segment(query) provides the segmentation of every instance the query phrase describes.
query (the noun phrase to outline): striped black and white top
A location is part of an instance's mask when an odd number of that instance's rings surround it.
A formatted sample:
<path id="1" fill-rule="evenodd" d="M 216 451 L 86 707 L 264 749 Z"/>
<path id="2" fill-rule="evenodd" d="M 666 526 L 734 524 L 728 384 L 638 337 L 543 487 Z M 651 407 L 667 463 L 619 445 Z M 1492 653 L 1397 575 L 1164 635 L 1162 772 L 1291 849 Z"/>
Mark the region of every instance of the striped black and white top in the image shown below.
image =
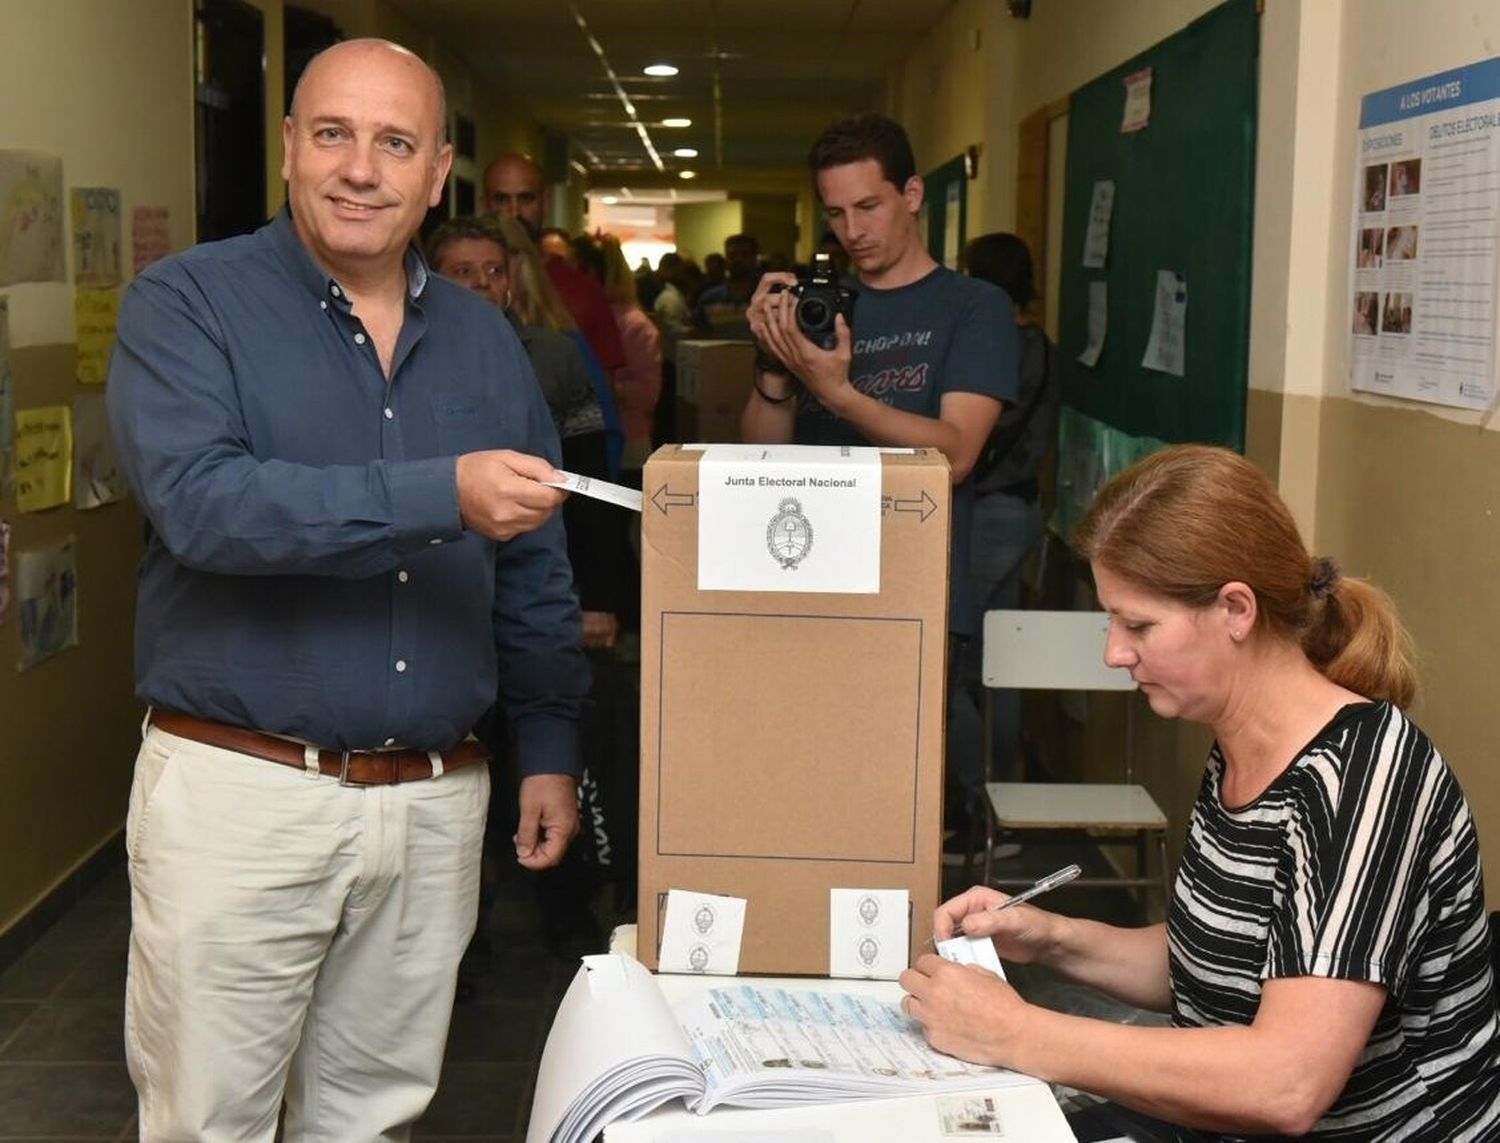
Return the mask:
<path id="1" fill-rule="evenodd" d="M 1263 980 L 1306 975 L 1379 983 L 1390 995 L 1345 1089 L 1309 1139 L 1474 1141 L 1500 1139 L 1500 1028 L 1477 838 L 1469 808 L 1455 779 L 1425 734 L 1388 703 L 1363 703 L 1345 707 L 1262 794 L 1247 806 L 1227 807 L 1220 788 L 1226 760 L 1214 746 L 1192 817 L 1167 923 L 1175 1023 L 1181 1026 L 1248 1025 L 1256 1016 Z"/>

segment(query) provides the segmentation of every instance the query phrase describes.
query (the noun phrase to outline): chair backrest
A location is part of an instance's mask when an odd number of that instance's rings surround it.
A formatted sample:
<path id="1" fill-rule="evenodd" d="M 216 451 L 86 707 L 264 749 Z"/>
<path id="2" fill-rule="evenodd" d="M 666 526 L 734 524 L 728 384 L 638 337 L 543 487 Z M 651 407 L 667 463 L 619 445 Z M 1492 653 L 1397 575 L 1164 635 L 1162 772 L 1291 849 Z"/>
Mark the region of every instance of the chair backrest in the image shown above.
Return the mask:
<path id="1" fill-rule="evenodd" d="M 1129 691 L 1137 686 L 1126 669 L 1106 667 L 1102 659 L 1109 625 L 1108 614 L 1096 611 L 995 610 L 984 613 L 982 679 L 986 687 L 1016 689 L 1087 690 Z"/>

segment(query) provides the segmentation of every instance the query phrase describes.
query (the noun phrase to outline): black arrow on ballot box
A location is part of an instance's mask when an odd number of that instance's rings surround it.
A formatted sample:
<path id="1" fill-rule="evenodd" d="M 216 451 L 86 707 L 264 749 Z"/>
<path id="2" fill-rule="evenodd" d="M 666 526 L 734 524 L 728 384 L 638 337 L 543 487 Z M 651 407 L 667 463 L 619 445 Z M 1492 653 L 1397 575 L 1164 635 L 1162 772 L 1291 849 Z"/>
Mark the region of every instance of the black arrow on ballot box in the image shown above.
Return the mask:
<path id="1" fill-rule="evenodd" d="M 937 503 L 925 489 L 919 499 L 902 500 L 893 498 L 892 507 L 894 511 L 919 513 L 921 522 L 925 522 L 938 507 Z"/>
<path id="2" fill-rule="evenodd" d="M 670 491 L 666 485 L 661 485 L 651 496 L 652 503 L 665 515 L 671 507 L 692 507 L 695 502 L 695 495 L 691 493 L 675 493 Z"/>

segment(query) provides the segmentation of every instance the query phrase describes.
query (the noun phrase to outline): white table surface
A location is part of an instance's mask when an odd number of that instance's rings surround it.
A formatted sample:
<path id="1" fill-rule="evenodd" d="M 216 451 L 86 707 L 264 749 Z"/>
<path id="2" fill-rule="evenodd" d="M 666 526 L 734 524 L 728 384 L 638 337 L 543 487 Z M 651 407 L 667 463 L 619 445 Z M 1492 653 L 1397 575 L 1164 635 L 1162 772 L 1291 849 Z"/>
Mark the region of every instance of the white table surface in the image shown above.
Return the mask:
<path id="1" fill-rule="evenodd" d="M 701 1117 L 677 1102 L 630 1123 L 618 1122 L 605 1129 L 605 1143 L 669 1143 L 673 1135 L 684 1131 L 707 1132 L 706 1140 L 722 1134 L 723 1143 L 736 1143 L 743 1133 L 764 1133 L 816 1127 L 830 1135 L 834 1143 L 953 1143 L 958 1138 L 1001 1140 L 1011 1143 L 1076 1143 L 1050 1088 L 1039 1081 L 1019 1086 L 873 1100 L 864 1100 L 765 1110 L 720 1107 Z M 1001 1110 L 1003 1135 L 957 1137 L 942 1135 L 938 1101 L 952 1095 L 993 1097 Z M 738 977 L 758 985 L 817 990 L 857 991 L 894 1001 L 902 995 L 899 985 L 891 981 Z M 663 974 L 656 977 L 669 1002 L 674 1004 L 705 987 L 704 976 Z M 611 936 L 610 951 L 634 955 L 635 926 L 623 926 Z"/>

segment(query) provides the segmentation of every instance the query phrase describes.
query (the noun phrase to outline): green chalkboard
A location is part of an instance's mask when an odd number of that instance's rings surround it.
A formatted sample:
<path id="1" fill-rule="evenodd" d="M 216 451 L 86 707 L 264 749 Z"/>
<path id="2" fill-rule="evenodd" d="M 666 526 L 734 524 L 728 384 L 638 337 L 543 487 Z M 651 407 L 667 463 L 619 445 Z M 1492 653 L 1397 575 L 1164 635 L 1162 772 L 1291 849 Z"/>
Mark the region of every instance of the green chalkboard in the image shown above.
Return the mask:
<path id="1" fill-rule="evenodd" d="M 1259 21 L 1254 0 L 1229 0 L 1166 40 L 1075 92 L 1070 100 L 1059 315 L 1066 405 L 1125 434 L 1170 442 L 1203 441 L 1243 448 L 1247 383 Z M 1185 376 L 1179 377 L 1142 366 L 1152 328 L 1158 272 L 1164 269 L 1185 274 L 1187 290 Z M 1115 189 L 1107 261 L 1103 269 L 1086 269 L 1082 263 L 1094 185 L 1112 179 Z M 1076 360 L 1088 341 L 1089 282 L 1107 282 L 1108 320 L 1104 350 L 1093 368 Z M 1122 133 L 1126 77 L 1151 67 L 1151 120 L 1142 130 Z"/>

